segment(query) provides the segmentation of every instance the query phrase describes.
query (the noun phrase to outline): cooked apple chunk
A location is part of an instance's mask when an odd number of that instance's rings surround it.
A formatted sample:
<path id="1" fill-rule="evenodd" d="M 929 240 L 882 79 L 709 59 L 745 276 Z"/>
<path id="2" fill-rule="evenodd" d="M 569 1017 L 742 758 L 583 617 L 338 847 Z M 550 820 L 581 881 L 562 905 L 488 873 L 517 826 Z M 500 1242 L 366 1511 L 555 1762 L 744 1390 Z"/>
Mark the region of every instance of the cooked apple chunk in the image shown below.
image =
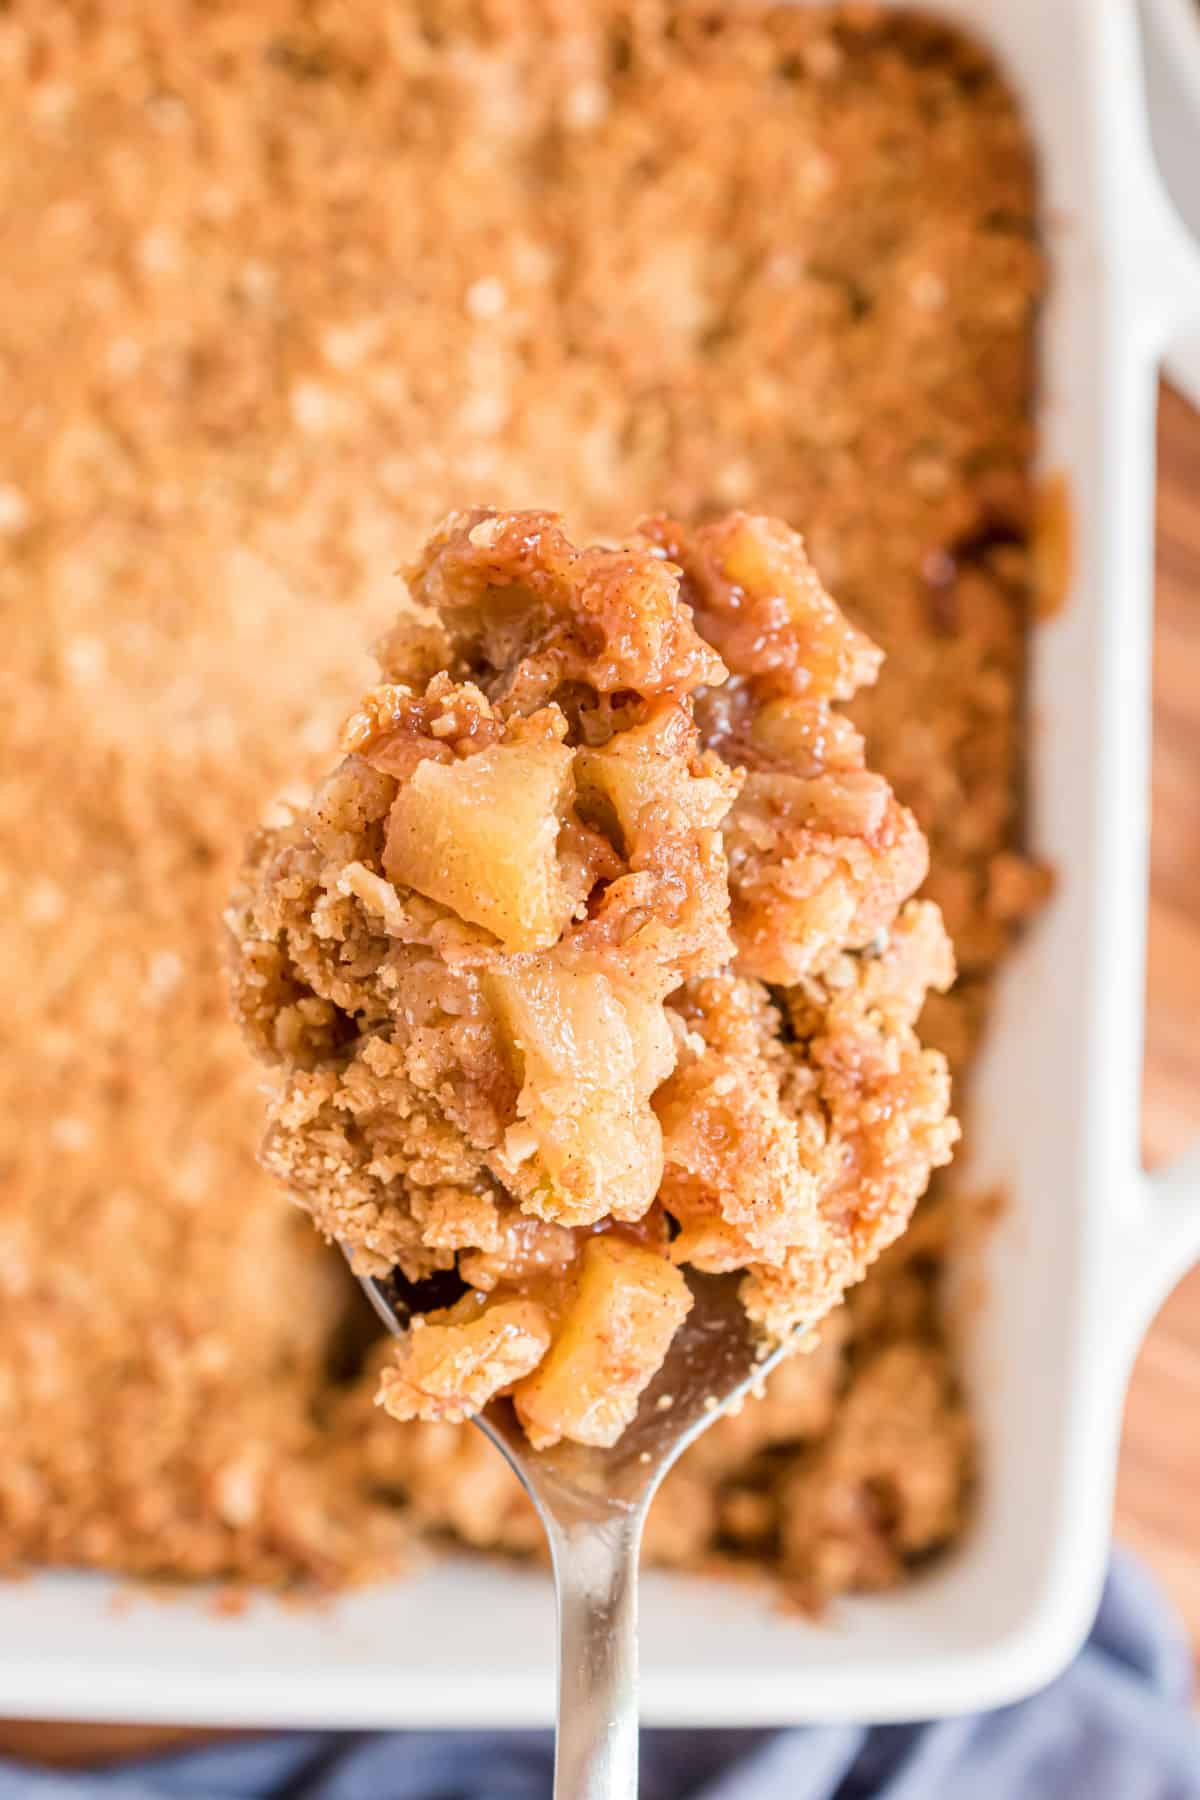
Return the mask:
<path id="1" fill-rule="evenodd" d="M 697 760 L 695 727 L 690 713 L 676 703 L 660 704 L 642 721 L 615 733 L 602 748 L 579 750 L 574 761 L 579 810 L 615 834 L 618 847 L 627 857 L 637 858 L 640 843 L 652 843 L 660 833 L 662 820 L 685 808 L 693 829 L 719 829 L 729 809 L 734 789 L 725 766 L 715 759 Z"/>
<path id="2" fill-rule="evenodd" d="M 490 973 L 487 983 L 524 1075 L 515 1122 L 491 1160 L 493 1169 L 529 1211 L 546 1220 L 571 1225 L 591 1225 L 607 1215 L 626 1222 L 641 1218 L 655 1199 L 662 1173 L 662 1137 L 649 1098 L 673 1067 L 674 1042 L 662 1003 L 622 991 L 603 970 L 547 958 L 536 964 Z"/>
<path id="3" fill-rule="evenodd" d="M 611 1446 L 636 1414 L 639 1397 L 662 1363 L 672 1338 L 693 1304 L 684 1275 L 660 1253 L 609 1232 L 588 1239 L 583 1247 L 578 1291 L 543 1362 L 513 1390 L 515 1407 L 530 1441 L 539 1449 L 565 1438 L 587 1445 Z"/>
<path id="4" fill-rule="evenodd" d="M 562 880 L 556 848 L 566 820 L 572 787 L 572 751 L 557 742 L 517 742 L 496 745 L 450 763 L 423 759 L 397 794 L 389 816 L 382 864 L 389 879 L 438 901 L 462 918 L 493 933 L 508 950 L 539 950 L 555 944 L 579 901 Z"/>
<path id="5" fill-rule="evenodd" d="M 417 1418 L 461 1421 L 483 1408 L 495 1395 L 530 1374 L 545 1354 L 552 1338 L 546 1309 L 530 1298 L 487 1302 L 482 1295 L 469 1295 L 454 1307 L 414 1321 L 394 1366 L 383 1372 L 378 1401 L 399 1421 Z"/>

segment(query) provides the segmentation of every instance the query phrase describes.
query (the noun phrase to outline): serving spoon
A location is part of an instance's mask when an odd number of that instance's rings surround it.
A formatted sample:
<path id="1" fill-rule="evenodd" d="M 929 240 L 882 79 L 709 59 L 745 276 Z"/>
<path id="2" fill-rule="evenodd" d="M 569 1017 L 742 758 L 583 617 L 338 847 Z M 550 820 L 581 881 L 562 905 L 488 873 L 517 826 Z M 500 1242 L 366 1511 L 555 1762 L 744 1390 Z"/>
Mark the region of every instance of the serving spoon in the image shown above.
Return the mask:
<path id="1" fill-rule="evenodd" d="M 611 1448 L 590 1448 L 567 1442 L 539 1451 L 530 1446 L 507 1399 L 494 1400 L 472 1420 L 509 1462 L 531 1499 L 547 1533 L 556 1589 L 559 1637 L 554 1800 L 636 1800 L 638 1757 L 637 1662 L 638 1557 L 643 1526 L 653 1496 L 676 1458 L 712 1423 L 762 1381 L 794 1344 L 794 1339 L 768 1349 L 756 1336 L 739 1299 L 740 1274 L 709 1275 L 687 1270 L 694 1305 L 671 1343 L 666 1360 L 642 1396 L 635 1418 Z M 357 1276 L 388 1331 L 402 1336 L 420 1305 L 421 1288 L 394 1274 L 383 1278 Z"/>

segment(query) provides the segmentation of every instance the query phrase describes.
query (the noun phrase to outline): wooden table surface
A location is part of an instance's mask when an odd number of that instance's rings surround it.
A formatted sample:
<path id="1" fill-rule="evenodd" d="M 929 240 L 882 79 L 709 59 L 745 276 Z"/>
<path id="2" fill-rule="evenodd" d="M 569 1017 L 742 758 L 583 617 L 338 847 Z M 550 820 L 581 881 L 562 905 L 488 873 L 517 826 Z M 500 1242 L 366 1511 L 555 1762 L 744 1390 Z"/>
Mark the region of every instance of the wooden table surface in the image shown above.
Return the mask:
<path id="1" fill-rule="evenodd" d="M 1200 418 L 1176 394 L 1163 390 L 1159 427 L 1158 586 L 1155 655 L 1154 817 L 1144 1123 L 1145 1158 L 1152 1165 L 1180 1151 L 1200 1132 Z M 1148 1335 L 1134 1373 L 1126 1410 L 1116 1509 L 1116 1533 L 1155 1569 L 1187 1621 L 1200 1660 L 1200 1433 L 1193 1422 L 1200 1417 L 1200 1272 L 1199 1268 L 1170 1297 Z M 0 1752 L 67 1762 L 89 1761 L 162 1746 L 184 1734 L 164 1728 L 63 1725 L 31 1721 L 0 1721 Z"/>
<path id="2" fill-rule="evenodd" d="M 1143 1109 L 1145 1159 L 1152 1166 L 1179 1152 L 1200 1134 L 1200 415 L 1167 389 L 1160 403 L 1157 589 L 1154 680 L 1155 712 L 1151 911 L 1148 950 L 1146 1060 Z M 1181 1282 L 1158 1315 L 1138 1359 L 1127 1401 L 1117 1499 L 1116 1532 L 1156 1570 L 1187 1622 L 1200 1659 L 1200 1431 L 1200 1272 L 1199 1268 Z"/>

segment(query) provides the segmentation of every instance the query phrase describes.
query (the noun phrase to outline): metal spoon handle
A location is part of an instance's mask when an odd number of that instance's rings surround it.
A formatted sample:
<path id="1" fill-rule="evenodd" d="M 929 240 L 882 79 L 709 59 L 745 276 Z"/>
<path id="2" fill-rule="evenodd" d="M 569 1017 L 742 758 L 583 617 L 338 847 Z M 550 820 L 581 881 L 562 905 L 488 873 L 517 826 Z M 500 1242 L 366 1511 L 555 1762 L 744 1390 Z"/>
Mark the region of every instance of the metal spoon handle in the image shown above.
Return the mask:
<path id="1" fill-rule="evenodd" d="M 548 1522 L 558 1604 L 559 1632 L 558 1702 L 554 1800 L 636 1800 L 638 1777 L 637 1651 L 637 1600 L 638 1558 L 644 1507 L 592 1518 Z"/>

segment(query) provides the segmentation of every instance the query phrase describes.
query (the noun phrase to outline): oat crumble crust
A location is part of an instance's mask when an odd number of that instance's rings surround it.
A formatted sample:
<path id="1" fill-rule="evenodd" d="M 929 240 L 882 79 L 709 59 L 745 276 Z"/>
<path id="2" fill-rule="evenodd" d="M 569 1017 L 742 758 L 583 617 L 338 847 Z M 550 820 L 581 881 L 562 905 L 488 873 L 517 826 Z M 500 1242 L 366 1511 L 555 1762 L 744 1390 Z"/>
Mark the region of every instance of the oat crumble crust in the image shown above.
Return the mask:
<path id="1" fill-rule="evenodd" d="M 989 59 L 944 27 L 858 5 L 814 10 L 602 4 L 394 5 L 386 16 L 290 0 L 216 9 L 177 0 L 94 11 L 73 0 L 15 0 L 0 18 L 5 255 L 0 261 L 0 590 L 5 604 L 0 945 L 11 1027 L 0 1069 L 0 1395 L 8 1452 L 0 1472 L 0 1553 L 7 1565 L 82 1564 L 120 1571 L 334 1584 L 382 1573 L 428 1532 L 526 1552 L 538 1531 L 502 1464 L 474 1434 L 445 1424 L 398 1428 L 375 1409 L 343 1275 L 254 1164 L 261 1104 L 222 991 L 218 927 L 242 826 L 290 781 L 328 765 L 345 697 L 371 679 L 363 646 L 393 611 L 396 556 L 414 554 L 429 520 L 484 493 L 503 506 L 536 495 L 582 538 L 620 530 L 653 496 L 683 520 L 753 504 L 803 527 L 820 575 L 888 657 L 877 686 L 853 704 L 869 753 L 929 837 L 935 898 L 957 949 L 959 982 L 926 1006 L 920 1031 L 963 1070 L 985 1020 L 989 976 L 1044 884 L 1019 854 L 1020 692 L 1030 593 L 1031 318 L 1041 284 L 1029 141 Z M 781 1369 L 767 1402 L 712 1430 L 677 1472 L 650 1520 L 653 1553 L 689 1564 L 754 1560 L 807 1600 L 891 1581 L 962 1528 L 972 1475 L 970 1441 L 935 1295 L 955 1209 L 943 1184 L 826 1329 L 820 1350 Z M 868 1405 L 895 1346 L 916 1361 L 929 1395 L 901 1464 L 877 1456 Z M 800 1471 L 807 1479 L 804 1531 L 789 1527 Z"/>

